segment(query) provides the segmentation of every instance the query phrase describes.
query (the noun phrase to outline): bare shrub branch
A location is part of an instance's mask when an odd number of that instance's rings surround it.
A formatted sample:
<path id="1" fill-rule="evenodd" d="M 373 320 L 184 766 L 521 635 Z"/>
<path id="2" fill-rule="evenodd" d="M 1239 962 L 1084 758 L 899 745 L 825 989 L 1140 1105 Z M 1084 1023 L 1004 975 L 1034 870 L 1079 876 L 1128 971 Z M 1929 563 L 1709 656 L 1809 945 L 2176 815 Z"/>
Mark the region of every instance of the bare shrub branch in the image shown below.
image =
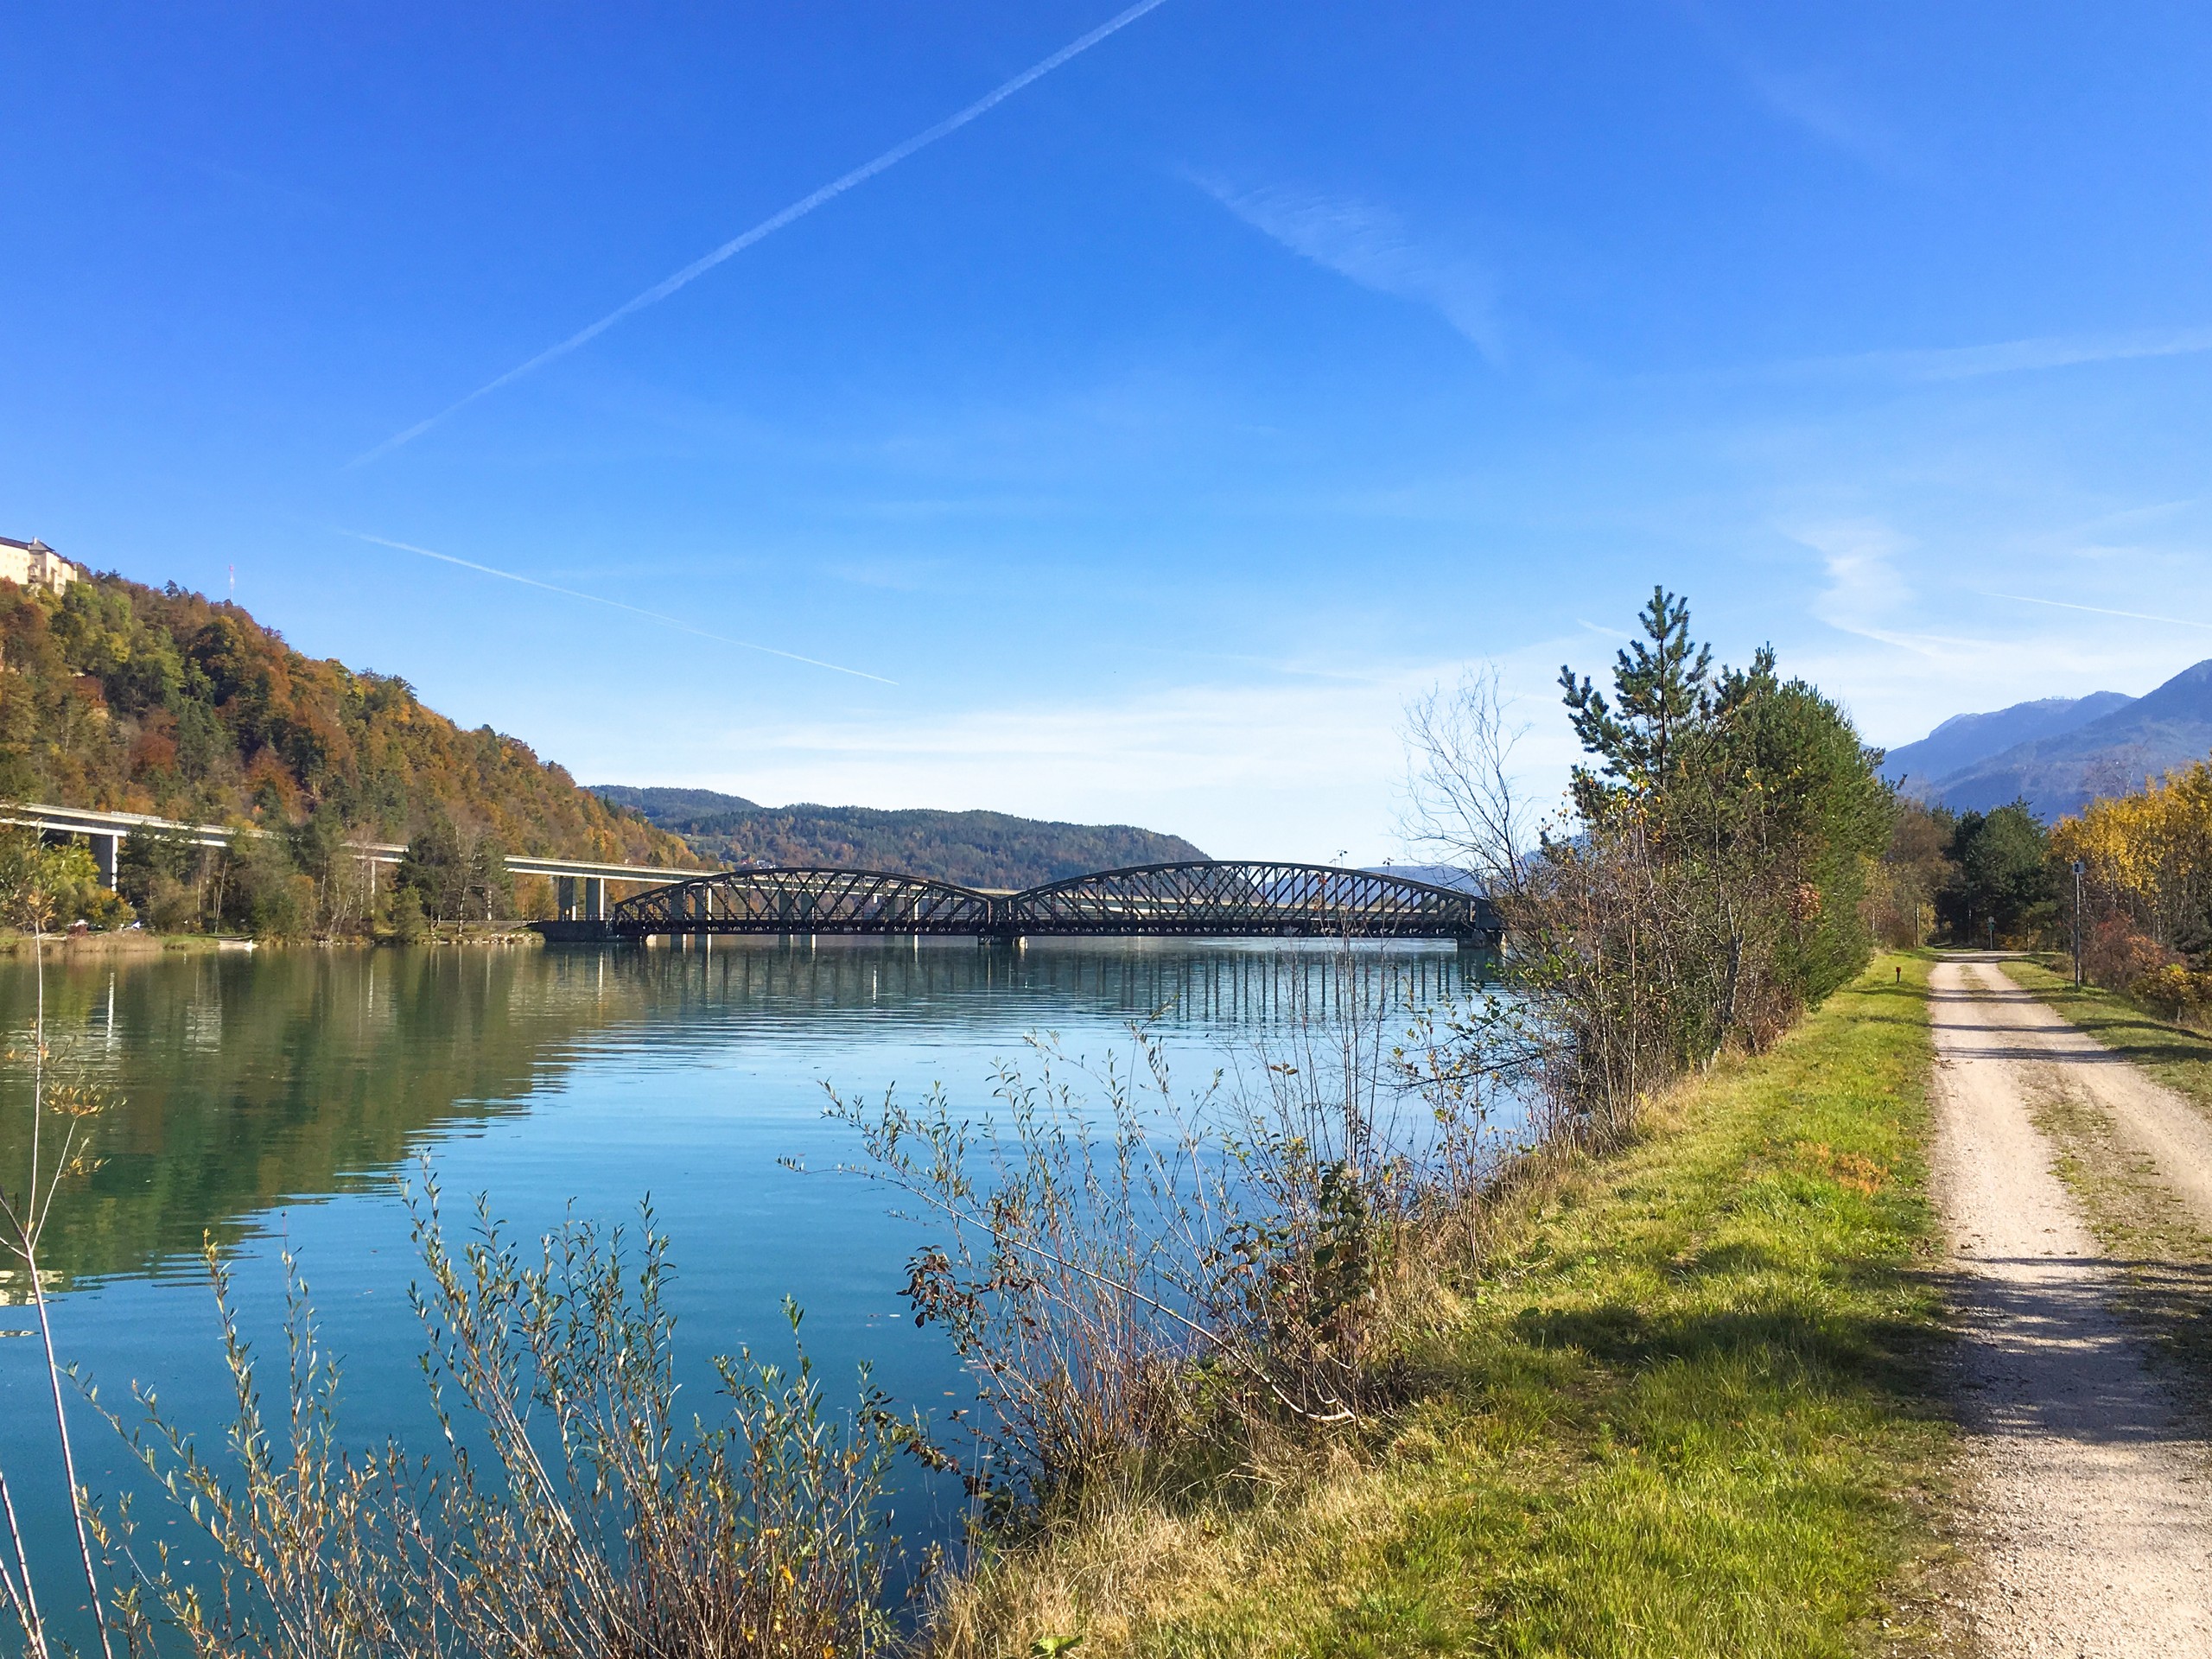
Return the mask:
<path id="1" fill-rule="evenodd" d="M 136 1643 L 169 1624 L 205 1659 L 590 1656 L 861 1654 L 887 1639 L 880 1598 L 888 1539 L 880 1499 L 893 1453 L 913 1438 L 862 1374 L 856 1410 L 835 1417 L 802 1348 L 792 1370 L 741 1356 L 715 1360 L 722 1405 L 715 1420 L 679 1415 L 667 1245 L 646 1209 L 636 1236 L 575 1221 L 542 1236 L 532 1260 L 493 1221 L 481 1202 L 466 1241 L 451 1242 L 428 1179 L 413 1208 L 425 1275 L 414 1297 L 428 1341 L 422 1362 L 439 1439 L 435 1454 L 410 1454 L 395 1443 L 357 1455 L 340 1447 L 336 1427 L 339 1367 L 321 1344 L 307 1286 L 287 1253 L 287 1357 L 276 1410 L 264 1404 L 261 1362 L 238 1325 L 226 1264 L 207 1248 L 236 1407 L 223 1461 L 212 1461 L 142 1393 L 145 1427 L 124 1430 L 141 1461 L 199 1527 L 219 1563 L 215 1594 L 172 1570 L 168 1547 L 142 1560 L 127 1510 L 102 1529 L 130 1580 L 120 1602 Z M 786 1302 L 795 1346 L 800 1315 Z"/>
<path id="2" fill-rule="evenodd" d="M 1408 762 L 1399 828 L 1402 840 L 1475 878 L 1494 897 L 1517 891 L 1539 838 L 1538 816 L 1517 784 L 1512 756 L 1530 728 L 1516 719 L 1494 665 L 1470 670 L 1451 690 L 1438 686 L 1408 702 L 1402 732 Z"/>

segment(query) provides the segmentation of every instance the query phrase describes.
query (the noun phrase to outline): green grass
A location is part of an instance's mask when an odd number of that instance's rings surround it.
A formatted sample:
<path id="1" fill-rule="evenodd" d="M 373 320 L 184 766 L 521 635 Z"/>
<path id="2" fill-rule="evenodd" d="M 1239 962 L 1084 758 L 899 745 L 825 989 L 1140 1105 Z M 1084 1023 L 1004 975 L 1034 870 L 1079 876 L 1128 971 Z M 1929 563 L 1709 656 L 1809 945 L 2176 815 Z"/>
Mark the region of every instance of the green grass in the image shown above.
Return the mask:
<path id="1" fill-rule="evenodd" d="M 1730 1065 L 1670 1102 L 1662 1123 L 1635 1149 L 1562 1171 L 1508 1218 L 1501 1253 L 1415 1344 L 1422 1396 L 1369 1454 L 1273 1501 L 1129 1517 L 992 1576 L 1003 1605 L 1022 1610 L 957 1649 L 1018 1652 L 1036 1635 L 1085 1633 L 1085 1654 L 1800 1656 L 1938 1650 L 1941 1643 L 1921 1594 L 1941 1551 L 1933 1522 L 1949 1435 L 1932 1376 L 1942 1309 L 1923 1268 L 1934 1247 L 1923 1162 L 1930 1067 L 1923 961 L 1891 957 L 1760 1059 Z"/>

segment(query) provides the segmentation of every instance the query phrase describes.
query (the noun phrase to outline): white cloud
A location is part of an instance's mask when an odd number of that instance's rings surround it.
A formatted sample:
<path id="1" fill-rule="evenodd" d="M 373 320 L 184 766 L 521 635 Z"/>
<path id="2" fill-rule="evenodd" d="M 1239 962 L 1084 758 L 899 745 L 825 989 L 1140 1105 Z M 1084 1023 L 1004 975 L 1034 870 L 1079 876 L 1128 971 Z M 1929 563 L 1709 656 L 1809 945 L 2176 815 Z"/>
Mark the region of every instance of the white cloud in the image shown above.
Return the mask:
<path id="1" fill-rule="evenodd" d="M 2140 639 L 2085 630 L 2037 627 L 2013 632 L 2004 620 L 1983 610 L 1974 620 L 1989 629 L 1982 636 L 1900 630 L 1868 632 L 1843 645 L 1811 643 L 1784 653 L 1784 666 L 1845 699 L 1866 740 L 1892 747 L 1921 738 L 1953 714 L 1995 710 L 2023 701 L 2107 690 L 2140 696 L 2188 664 L 2196 652 L 2146 652 Z"/>
<path id="2" fill-rule="evenodd" d="M 1781 73 L 1758 63 L 1745 54 L 1732 54 L 1754 94 L 1769 110 L 1821 141 L 1864 163 L 1885 172 L 1903 171 L 1903 149 L 1890 126 L 1839 89 L 1810 74 Z"/>
<path id="3" fill-rule="evenodd" d="M 1822 620 L 1843 631 L 1881 639 L 1884 623 L 1912 599 L 1912 590 L 1895 566 L 1897 556 L 1910 549 L 1909 541 L 1878 520 L 1861 519 L 1806 524 L 1786 532 L 1794 540 L 1821 555 L 1828 584 L 1815 604 L 1815 613 Z"/>
<path id="4" fill-rule="evenodd" d="M 1919 738 L 1955 713 L 1995 709 L 2032 698 L 2113 690 L 2139 695 L 2185 665 L 2198 649 L 2181 628 L 2147 641 L 2139 623 L 2164 619 L 2119 609 L 2012 602 L 1996 588 L 2049 557 L 2018 547 L 1934 550 L 1878 518 L 1802 523 L 1785 533 L 1818 556 L 1826 580 L 1808 609 L 1833 634 L 1803 639 L 1784 652 L 1784 666 L 1846 698 L 1866 737 L 1891 747 Z"/>
<path id="5" fill-rule="evenodd" d="M 2193 354 L 2212 350 L 2212 327 L 2188 327 L 2107 334 L 2041 336 L 1977 346 L 1885 350 L 1804 360 L 1780 366 L 1786 373 L 1861 376 L 1918 382 L 1949 382 L 2007 373 L 2030 372 L 2076 365 Z"/>
<path id="6" fill-rule="evenodd" d="M 1856 96 L 1837 84 L 1833 74 L 1815 70 L 1780 70 L 1753 49 L 1733 27 L 1705 5 L 1692 3 L 1686 10 L 1718 52 L 1738 73 L 1757 100 L 1770 112 L 1822 143 L 1879 171 L 1896 175 L 1908 171 L 1905 150 L 1891 124 Z"/>
<path id="7" fill-rule="evenodd" d="M 1418 676 L 1329 685 L 1185 685 L 1108 702 L 1040 702 L 869 721 L 809 721 L 743 733 L 732 784 L 756 799 L 804 798 L 882 806 L 986 804 L 1028 815 L 1091 822 L 1133 822 L 1185 835 L 1213 854 L 1329 858 L 1338 847 L 1379 855 L 1387 850 L 1389 791 L 1397 772 L 1395 731 L 1402 702 Z"/>
<path id="8" fill-rule="evenodd" d="M 1982 597 L 2106 617 L 2153 623 L 2172 627 L 2200 631 L 2212 631 L 2212 622 L 2164 614 L 2088 605 L 2079 602 L 1997 592 L 1983 592 Z"/>
<path id="9" fill-rule="evenodd" d="M 1218 181 L 1193 175 L 1195 182 L 1242 219 L 1298 254 L 1376 292 L 1433 308 L 1494 365 L 1505 359 L 1506 334 L 1499 311 L 1497 279 L 1484 264 L 1462 252 L 1434 248 L 1418 242 L 1396 213 L 1374 203 L 1280 188 L 1239 190 Z"/>

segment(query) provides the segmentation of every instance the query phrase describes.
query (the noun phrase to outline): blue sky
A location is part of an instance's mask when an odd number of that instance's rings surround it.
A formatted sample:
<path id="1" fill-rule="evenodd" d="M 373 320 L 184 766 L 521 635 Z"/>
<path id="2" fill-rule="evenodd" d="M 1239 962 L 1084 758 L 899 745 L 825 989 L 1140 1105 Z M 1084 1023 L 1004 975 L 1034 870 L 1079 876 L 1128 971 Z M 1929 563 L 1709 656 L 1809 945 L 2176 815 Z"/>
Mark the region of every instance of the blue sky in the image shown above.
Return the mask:
<path id="1" fill-rule="evenodd" d="M 0 26 L 10 133 L 1 168 L 0 535 L 39 536 L 80 563 L 237 596 L 303 650 L 403 675 L 457 720 L 512 731 L 587 780 L 707 785 L 766 800 L 981 807 L 1176 830 L 1218 855 L 1392 855 L 1403 700 L 1486 660 L 1524 697 L 1531 785 L 1555 789 L 1569 750 L 1549 682 L 1562 660 L 1599 670 L 1655 580 L 1688 594 L 1698 626 L 1737 661 L 1763 641 L 1851 706 L 1872 741 L 1908 741 L 1948 715 L 2037 696 L 2146 689 L 2212 652 L 2206 471 L 2212 454 L 2212 18 L 2184 5 L 1370 5 L 1166 0 L 972 120 L 399 446 L 388 442 L 1109 21 L 1112 3 L 563 7 L 15 6 Z M 398 543 L 674 617 L 681 626 L 429 559 Z"/>

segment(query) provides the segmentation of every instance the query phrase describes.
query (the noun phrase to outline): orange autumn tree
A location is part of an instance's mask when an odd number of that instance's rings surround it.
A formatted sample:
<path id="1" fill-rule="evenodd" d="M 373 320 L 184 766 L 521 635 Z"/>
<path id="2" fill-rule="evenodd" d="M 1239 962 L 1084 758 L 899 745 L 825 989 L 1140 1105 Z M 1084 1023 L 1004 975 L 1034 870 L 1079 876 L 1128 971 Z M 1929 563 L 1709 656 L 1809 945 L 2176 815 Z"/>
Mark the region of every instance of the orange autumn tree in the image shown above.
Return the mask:
<path id="1" fill-rule="evenodd" d="M 108 574 L 74 582 L 60 596 L 0 581 L 0 798 L 118 810 L 283 832 L 217 868 L 195 850 L 151 849 L 161 870 L 142 874 L 137 897 L 148 907 L 161 886 L 166 926 L 226 925 L 271 932 L 345 931 L 369 921 L 335 855 L 346 841 L 413 842 L 424 836 L 455 838 L 475 856 L 530 855 L 690 868 L 698 863 L 678 838 L 578 787 L 567 771 L 487 726 L 470 732 L 422 703 L 406 681 L 304 656 L 239 607 L 171 586 L 158 590 Z"/>

